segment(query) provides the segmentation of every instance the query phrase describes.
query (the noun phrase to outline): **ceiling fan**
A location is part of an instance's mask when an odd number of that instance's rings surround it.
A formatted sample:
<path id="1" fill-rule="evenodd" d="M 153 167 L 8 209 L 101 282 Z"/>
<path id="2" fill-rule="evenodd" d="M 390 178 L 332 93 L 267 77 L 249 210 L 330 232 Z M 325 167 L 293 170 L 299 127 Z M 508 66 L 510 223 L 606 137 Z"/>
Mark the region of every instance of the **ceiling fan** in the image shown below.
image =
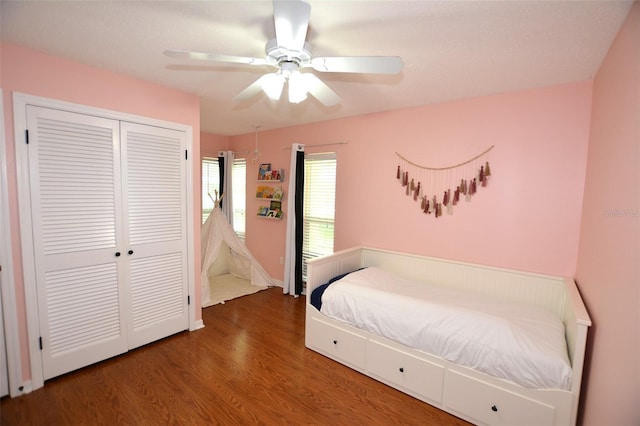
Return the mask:
<path id="1" fill-rule="evenodd" d="M 280 98 L 285 82 L 288 86 L 288 98 L 290 103 L 298 103 L 306 99 L 309 93 L 326 106 L 337 105 L 341 99 L 334 91 L 314 74 L 310 72 L 301 72 L 302 69 L 311 68 L 318 72 L 392 74 L 399 73 L 403 67 L 402 57 L 393 56 L 312 57 L 310 45 L 306 41 L 311 6 L 302 0 L 273 0 L 275 31 L 276 37 L 265 44 L 266 58 L 254 58 L 211 53 L 194 52 L 182 50 L 165 50 L 164 55 L 174 58 L 183 58 L 260 66 L 276 67 L 277 71 L 265 74 L 234 97 L 234 101 L 243 101 L 255 96 L 262 90 L 272 99 L 276 100 Z"/>

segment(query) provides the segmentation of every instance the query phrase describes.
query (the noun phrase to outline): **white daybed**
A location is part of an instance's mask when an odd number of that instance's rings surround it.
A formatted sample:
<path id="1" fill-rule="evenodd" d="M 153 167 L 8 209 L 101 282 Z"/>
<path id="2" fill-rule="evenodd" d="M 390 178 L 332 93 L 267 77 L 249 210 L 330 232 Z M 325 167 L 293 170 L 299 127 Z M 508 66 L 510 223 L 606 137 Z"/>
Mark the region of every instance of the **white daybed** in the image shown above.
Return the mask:
<path id="1" fill-rule="evenodd" d="M 308 267 L 305 345 L 309 348 L 410 395 L 461 418 L 477 424 L 530 425 L 572 425 L 576 423 L 587 331 L 591 322 L 575 284 L 571 278 L 555 277 L 432 258 L 371 248 L 357 247 L 308 261 Z M 542 307 L 554 313 L 564 324 L 571 379 L 568 389 L 547 389 L 531 388 L 466 367 L 389 339 L 330 318 L 322 313 L 310 303 L 313 290 L 339 275 L 356 270 L 363 267 L 377 267 L 405 279 L 463 290 L 468 293 L 480 293 L 501 300 Z"/>

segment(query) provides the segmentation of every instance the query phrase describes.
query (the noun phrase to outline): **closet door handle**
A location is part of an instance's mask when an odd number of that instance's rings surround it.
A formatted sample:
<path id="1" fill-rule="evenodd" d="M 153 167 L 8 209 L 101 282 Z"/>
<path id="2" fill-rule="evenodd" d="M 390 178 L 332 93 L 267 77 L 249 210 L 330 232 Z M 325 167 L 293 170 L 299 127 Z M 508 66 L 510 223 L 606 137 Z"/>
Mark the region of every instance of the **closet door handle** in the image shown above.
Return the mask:
<path id="1" fill-rule="evenodd" d="M 120 252 L 116 252 L 115 255 L 117 257 L 118 257 L 122 254 Z"/>
<path id="2" fill-rule="evenodd" d="M 399 372 L 403 373 L 404 372 L 404 368 L 402 367 L 400 367 L 399 370 Z"/>
<path id="3" fill-rule="evenodd" d="M 491 408 L 492 411 L 497 412 L 498 410 L 497 406 L 495 405 L 494 404 Z"/>
<path id="4" fill-rule="evenodd" d="M 133 250 L 128 250 L 128 254 L 131 255 L 134 253 Z"/>

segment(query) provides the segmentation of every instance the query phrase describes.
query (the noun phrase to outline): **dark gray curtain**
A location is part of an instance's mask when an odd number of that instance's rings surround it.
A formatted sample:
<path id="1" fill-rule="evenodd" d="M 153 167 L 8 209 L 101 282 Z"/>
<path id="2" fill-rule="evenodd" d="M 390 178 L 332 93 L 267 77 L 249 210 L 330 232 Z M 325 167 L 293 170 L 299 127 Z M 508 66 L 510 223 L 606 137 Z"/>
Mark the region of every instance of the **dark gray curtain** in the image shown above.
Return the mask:
<path id="1" fill-rule="evenodd" d="M 289 194 L 289 203 L 288 207 L 286 236 L 285 259 L 285 275 L 283 292 L 297 297 L 302 293 L 303 285 L 302 271 L 303 225 L 304 214 L 303 210 L 304 206 L 304 145 L 300 144 L 292 144 L 292 150 L 290 167 Z"/>
<path id="2" fill-rule="evenodd" d="M 225 186 L 224 187 L 225 181 L 225 157 L 220 153 L 218 158 L 219 172 L 219 189 L 220 207 L 222 208 L 224 200 L 223 201 L 222 197 Z"/>

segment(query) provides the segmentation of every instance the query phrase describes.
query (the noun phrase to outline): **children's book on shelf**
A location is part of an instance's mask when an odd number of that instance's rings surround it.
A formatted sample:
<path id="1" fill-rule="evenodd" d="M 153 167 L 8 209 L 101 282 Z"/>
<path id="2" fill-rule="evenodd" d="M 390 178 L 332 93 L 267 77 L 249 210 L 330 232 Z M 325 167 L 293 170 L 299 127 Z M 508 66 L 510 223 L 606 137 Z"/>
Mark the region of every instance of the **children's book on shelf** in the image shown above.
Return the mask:
<path id="1" fill-rule="evenodd" d="M 256 198 L 265 198 L 269 199 L 274 198 L 275 189 L 273 187 L 267 186 L 258 186 L 256 192 Z"/>
<path id="2" fill-rule="evenodd" d="M 267 216 L 268 212 L 269 212 L 269 208 L 266 206 L 260 206 L 258 210 L 257 216 Z"/>
<path id="3" fill-rule="evenodd" d="M 284 213 L 280 210 L 269 210 L 266 216 L 269 217 L 273 218 L 278 219 L 282 218 L 283 214 Z"/>
<path id="4" fill-rule="evenodd" d="M 282 180 L 282 174 L 283 170 L 281 169 L 275 169 L 277 170 L 272 170 L 270 173 L 270 175 L 267 175 L 267 179 L 270 180 L 278 180 L 278 181 Z"/>
<path id="5" fill-rule="evenodd" d="M 283 212 L 280 210 L 269 210 L 266 216 L 272 218 L 278 219 L 282 217 L 283 216 Z"/>
<path id="6" fill-rule="evenodd" d="M 266 217 L 278 218 L 282 218 L 283 213 L 281 209 L 281 202 L 279 201 L 271 201 L 270 204 Z"/>
<path id="7" fill-rule="evenodd" d="M 273 199 L 278 200 L 282 200 L 283 196 L 283 188 L 280 186 L 278 186 L 273 188 Z"/>
<path id="8" fill-rule="evenodd" d="M 269 209 L 272 210 L 281 210 L 281 202 L 279 201 L 271 201 L 270 204 Z"/>
<path id="9" fill-rule="evenodd" d="M 271 169 L 271 163 L 264 163 L 260 164 L 258 174 L 258 181 L 283 181 L 284 173 L 284 169 Z"/>
<path id="10" fill-rule="evenodd" d="M 258 180 L 267 180 L 266 176 L 270 176 L 271 174 L 271 164 L 269 163 L 263 163 L 259 165 L 258 174 Z"/>

